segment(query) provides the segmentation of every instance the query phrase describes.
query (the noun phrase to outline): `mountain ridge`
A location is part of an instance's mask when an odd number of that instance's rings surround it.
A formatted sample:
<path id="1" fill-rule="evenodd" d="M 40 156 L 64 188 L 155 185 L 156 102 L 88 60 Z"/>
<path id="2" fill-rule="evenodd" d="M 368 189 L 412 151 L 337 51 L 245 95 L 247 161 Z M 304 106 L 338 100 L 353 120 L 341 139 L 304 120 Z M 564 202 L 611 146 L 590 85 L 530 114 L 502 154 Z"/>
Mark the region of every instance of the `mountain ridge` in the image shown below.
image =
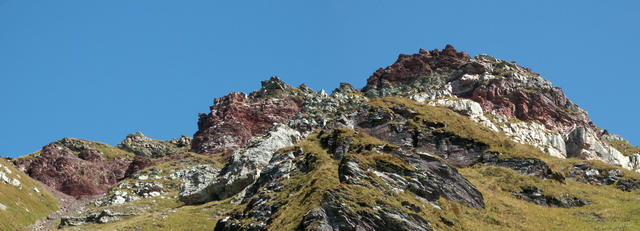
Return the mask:
<path id="1" fill-rule="evenodd" d="M 14 164 L 31 176 L 54 189 L 88 202 L 75 213 L 67 213 L 33 229 L 169 229 L 189 229 L 180 225 L 219 230 L 455 230 L 469 229 L 491 230 L 496 228 L 530 230 L 541 219 L 552 219 L 549 229 L 566 229 L 568 223 L 577 227 L 640 227 L 640 220 L 629 218 L 640 205 L 632 199 L 640 190 L 640 152 L 622 138 L 596 126 L 585 111 L 567 98 L 560 89 L 527 68 L 486 55 L 471 56 L 448 45 L 442 50 L 421 50 L 415 55 L 400 55 L 395 63 L 374 72 L 361 90 L 343 82 L 329 94 L 323 90 L 314 91 L 303 85 L 294 88 L 275 77 L 262 81 L 261 88 L 248 94 L 234 92 L 214 100 L 209 113 L 199 113 L 198 130 L 192 139 L 184 136 L 167 141 L 152 140 L 139 133 L 129 135 L 116 147 L 89 141 L 67 138 L 47 145 L 39 152 L 14 160 Z M 617 211 L 606 210 L 622 202 L 631 202 Z M 528 211 L 540 212 L 539 218 L 527 216 Z M 505 219 L 499 216 L 508 211 L 514 215 Z M 557 216 L 565 216 L 565 226 Z"/>

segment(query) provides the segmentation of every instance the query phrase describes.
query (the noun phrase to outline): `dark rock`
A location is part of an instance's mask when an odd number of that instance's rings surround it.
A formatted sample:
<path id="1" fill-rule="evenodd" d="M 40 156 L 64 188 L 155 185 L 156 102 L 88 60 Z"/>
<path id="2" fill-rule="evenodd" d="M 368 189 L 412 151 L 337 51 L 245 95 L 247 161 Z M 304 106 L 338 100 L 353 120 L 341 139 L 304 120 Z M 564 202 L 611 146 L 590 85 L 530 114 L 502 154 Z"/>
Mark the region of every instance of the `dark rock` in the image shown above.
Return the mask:
<path id="1" fill-rule="evenodd" d="M 542 179 L 552 179 L 557 181 L 561 183 L 566 183 L 565 177 L 561 173 L 552 171 L 550 167 L 543 161 L 539 159 L 533 158 L 514 158 L 498 159 L 495 154 L 490 153 L 486 153 L 483 157 L 484 157 L 484 165 L 493 165 L 502 167 L 506 167 L 516 171 L 522 174 L 528 175 L 532 175 Z"/>
<path id="2" fill-rule="evenodd" d="M 550 207 L 558 207 L 565 208 L 580 207 L 586 205 L 591 204 L 591 202 L 566 194 L 562 194 L 561 196 L 557 197 L 553 197 L 548 195 L 544 195 L 542 190 L 534 186 L 528 186 L 522 188 L 521 192 L 515 193 L 516 197 L 524 200 L 529 201 L 541 206 Z"/>
<path id="3" fill-rule="evenodd" d="M 447 125 L 442 123 L 435 122 L 423 121 L 423 126 L 418 128 L 411 128 L 407 121 L 417 115 L 409 109 L 398 106 L 391 107 L 394 113 L 385 110 L 364 106 L 359 112 L 356 118 L 357 125 L 356 130 L 370 135 L 379 139 L 399 146 L 404 149 L 411 149 L 415 148 L 435 154 L 445 159 L 450 164 L 456 167 L 467 167 L 482 161 L 483 153 L 488 150 L 489 146 L 481 142 L 468 138 L 461 137 L 457 135 L 443 130 Z"/>
<path id="4" fill-rule="evenodd" d="M 331 230 L 367 230 L 378 230 L 417 231 L 429 231 L 433 230 L 428 221 L 414 214 L 406 214 L 398 210 L 382 208 L 372 213 L 364 213 L 366 212 L 356 213 L 341 205 L 341 201 L 346 200 L 338 193 L 330 191 L 325 193 L 321 207 L 317 208 L 306 213 L 302 222 L 304 230 L 314 230 L 318 231 Z"/>
<path id="5" fill-rule="evenodd" d="M 616 184 L 617 188 L 618 188 L 623 191 L 629 192 L 640 189 L 640 179 L 620 179 Z"/>
<path id="6" fill-rule="evenodd" d="M 615 183 L 622 178 L 623 174 L 621 170 L 617 169 L 611 169 L 607 170 L 592 168 L 589 162 L 582 162 L 574 164 L 574 165 L 567 174 L 567 178 L 581 182 L 589 184 L 600 185 L 610 185 Z"/>

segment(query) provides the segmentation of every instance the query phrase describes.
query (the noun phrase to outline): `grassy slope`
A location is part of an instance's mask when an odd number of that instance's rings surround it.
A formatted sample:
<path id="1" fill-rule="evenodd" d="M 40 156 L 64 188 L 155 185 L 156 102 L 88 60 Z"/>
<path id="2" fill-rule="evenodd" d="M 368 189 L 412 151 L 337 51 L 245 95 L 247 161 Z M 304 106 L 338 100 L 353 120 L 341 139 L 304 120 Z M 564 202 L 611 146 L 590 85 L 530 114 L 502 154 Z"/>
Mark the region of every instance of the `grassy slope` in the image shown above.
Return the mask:
<path id="1" fill-rule="evenodd" d="M 136 156 L 132 153 L 104 143 L 92 141 L 77 139 L 81 142 L 87 144 L 88 147 L 95 149 L 103 153 L 105 159 L 110 160 L 117 158 L 123 158 L 128 160 L 132 160 Z M 19 159 L 34 159 L 40 154 L 41 150 L 37 151 L 17 158 Z M 79 154 L 79 152 L 74 152 L 75 155 Z M 75 139 L 74 137 L 69 139 Z"/>
<path id="2" fill-rule="evenodd" d="M 543 180 L 536 177 L 523 175 L 507 168 L 478 165 L 470 168 L 458 169 L 462 174 L 481 191 L 485 199 L 486 209 L 480 210 L 441 198 L 438 209 L 417 199 L 413 194 L 406 192 L 400 194 L 380 188 L 340 184 L 338 179 L 337 164 L 321 146 L 318 138 L 312 135 L 300 144 L 308 154 L 318 156 L 317 168 L 308 174 L 291 178 L 279 196 L 283 197 L 293 193 L 288 202 L 276 215 L 274 222 L 269 226 L 273 230 L 293 230 L 298 228 L 304 214 L 321 203 L 323 193 L 330 190 L 337 192 L 348 200 L 347 205 L 350 209 L 359 213 L 370 212 L 373 206 L 383 203 L 387 206 L 409 212 L 399 204 L 404 201 L 419 205 L 423 210 L 418 214 L 429 221 L 436 230 L 640 230 L 640 191 L 624 192 L 612 186 L 595 186 L 568 180 L 567 185 L 550 180 Z M 419 126 L 421 120 L 448 123 L 447 130 L 463 137 L 471 138 L 491 145 L 490 151 L 502 152 L 502 158 L 515 157 L 532 157 L 541 159 L 548 163 L 554 170 L 566 173 L 573 164 L 585 160 L 571 159 L 559 159 L 544 154 L 534 147 L 514 142 L 502 134 L 491 131 L 447 109 L 425 105 L 406 100 L 394 98 L 370 101 L 373 106 L 387 107 L 392 104 L 405 105 L 421 114 L 411 122 Z M 557 196 L 566 193 L 593 202 L 593 204 L 577 208 L 556 208 L 542 207 L 515 197 L 509 192 L 518 191 L 525 186 L 536 186 L 542 189 L 545 195 Z M 398 159 L 389 154 L 381 153 L 350 153 L 366 163 L 384 159 L 389 164 L 401 168 L 407 168 Z M 383 141 L 360 134 L 356 141 L 362 145 L 368 142 L 375 145 Z M 597 161 L 590 161 L 593 166 L 602 169 L 610 169 L 618 167 Z M 624 170 L 626 177 L 639 177 L 635 173 Z M 443 220 L 452 221 L 455 225 L 449 226 Z"/>
<path id="3" fill-rule="evenodd" d="M 99 211 L 103 209 L 108 209 L 112 211 L 119 212 L 138 211 L 141 215 L 126 217 L 119 221 L 105 224 L 90 224 L 77 227 L 67 227 L 61 230 L 175 230 L 212 230 L 219 219 L 223 218 L 224 213 L 232 208 L 229 200 L 217 201 L 195 206 L 191 206 L 185 205 L 177 199 L 178 195 L 179 180 L 169 180 L 165 179 L 173 170 L 177 170 L 201 164 L 210 164 L 221 168 L 223 166 L 219 159 L 211 156 L 189 153 L 190 157 L 182 159 L 172 160 L 142 170 L 137 173 L 147 175 L 149 170 L 156 169 L 162 170 L 163 179 L 150 179 L 146 181 L 154 181 L 163 185 L 165 189 L 169 189 L 170 192 L 157 197 L 142 199 L 121 205 L 114 205 L 102 207 L 89 206 L 90 209 Z M 136 180 L 129 178 L 118 183 L 114 187 L 126 181 L 130 184 L 134 184 Z M 119 189 L 119 191 L 128 191 L 123 189 Z M 108 195 L 114 193 L 110 191 Z"/>
<path id="4" fill-rule="evenodd" d="M 0 159 L 0 164 L 10 169 L 11 173 L 6 175 L 13 179 L 18 179 L 21 183 L 21 187 L 16 187 L 9 184 L 0 183 L 0 203 L 7 207 L 6 211 L 0 209 L 0 230 L 19 230 L 33 223 L 37 220 L 58 209 L 58 201 L 53 197 L 42 187 L 35 181 L 17 169 L 10 163 L 4 160 Z M 35 186 L 41 193 L 36 193 L 33 189 Z"/>

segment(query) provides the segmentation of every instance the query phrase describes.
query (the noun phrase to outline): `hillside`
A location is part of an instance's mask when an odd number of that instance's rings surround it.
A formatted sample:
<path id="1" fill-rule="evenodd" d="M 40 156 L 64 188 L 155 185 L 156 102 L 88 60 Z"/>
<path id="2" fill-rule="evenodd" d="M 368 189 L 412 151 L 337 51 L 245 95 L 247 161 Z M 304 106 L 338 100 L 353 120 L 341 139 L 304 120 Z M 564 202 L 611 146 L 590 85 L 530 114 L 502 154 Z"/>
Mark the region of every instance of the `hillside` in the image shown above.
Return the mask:
<path id="1" fill-rule="evenodd" d="M 37 220 L 45 217 L 58 209 L 58 203 L 48 190 L 36 181 L 30 178 L 15 167 L 9 162 L 3 159 L 0 159 L 0 192 L 0 221 L 0 230 L 18 230 L 28 225 L 33 223 Z"/>
<path id="2" fill-rule="evenodd" d="M 373 73 L 362 90 L 343 82 L 329 94 L 323 90 L 315 91 L 305 86 L 293 87 L 274 77 L 262 82 L 262 88 L 248 94 L 234 92 L 215 100 L 208 113 L 199 113 L 198 130 L 192 138 L 184 136 L 166 141 L 151 139 L 140 133 L 130 134 L 116 147 L 97 142 L 68 138 L 47 145 L 37 152 L 12 161 L 27 174 L 20 173 L 11 165 L 12 173 L 21 175 L 25 185 L 38 180 L 59 194 L 74 198 L 78 205 L 30 228 L 37 229 L 90 230 L 444 230 L 640 230 L 640 147 L 634 147 L 621 137 L 599 127 L 591 121 L 587 112 L 567 98 L 561 90 L 530 69 L 486 55 L 471 57 L 449 45 L 442 50 L 421 50 L 416 54 L 399 56 L 396 62 Z M 16 220 L 25 219 L 11 227 L 23 227 L 55 209 L 55 200 L 43 193 L 39 202 L 31 201 L 24 206 L 41 215 L 33 216 L 7 209 Z M 11 188 L 15 198 L 35 200 L 32 194 L 8 183 L 1 193 Z"/>

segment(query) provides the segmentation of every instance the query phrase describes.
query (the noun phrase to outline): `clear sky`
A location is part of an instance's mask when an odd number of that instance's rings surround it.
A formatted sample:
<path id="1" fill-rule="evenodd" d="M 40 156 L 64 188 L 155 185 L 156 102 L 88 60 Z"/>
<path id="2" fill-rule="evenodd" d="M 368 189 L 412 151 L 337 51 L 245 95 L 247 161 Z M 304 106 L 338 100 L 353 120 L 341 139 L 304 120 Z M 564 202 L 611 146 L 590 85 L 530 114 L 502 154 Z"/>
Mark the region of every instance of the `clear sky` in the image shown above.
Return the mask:
<path id="1" fill-rule="evenodd" d="M 64 137 L 74 137 L 117 144 L 129 133 L 140 131 L 149 137 L 163 139 L 193 134 L 197 127 L 197 112 L 207 112 L 214 99 L 233 91 L 249 92 L 260 87 L 260 81 L 274 75 L 295 86 L 305 82 L 310 88 L 331 91 L 342 82 L 349 82 L 358 87 L 363 87 L 367 78 L 378 68 L 391 65 L 400 53 L 416 53 L 419 48 L 442 49 L 448 43 L 473 55 L 485 53 L 531 68 L 564 89 L 566 95 L 588 111 L 597 125 L 622 135 L 636 145 L 640 144 L 638 96 L 640 36 L 640 1 L 547 1 L 312 1 L 197 1 L 121 0 L 99 1 L 73 0 L 50 1 L 40 0 L 0 0 L 0 156 L 15 156 L 35 151 L 48 143 Z"/>

